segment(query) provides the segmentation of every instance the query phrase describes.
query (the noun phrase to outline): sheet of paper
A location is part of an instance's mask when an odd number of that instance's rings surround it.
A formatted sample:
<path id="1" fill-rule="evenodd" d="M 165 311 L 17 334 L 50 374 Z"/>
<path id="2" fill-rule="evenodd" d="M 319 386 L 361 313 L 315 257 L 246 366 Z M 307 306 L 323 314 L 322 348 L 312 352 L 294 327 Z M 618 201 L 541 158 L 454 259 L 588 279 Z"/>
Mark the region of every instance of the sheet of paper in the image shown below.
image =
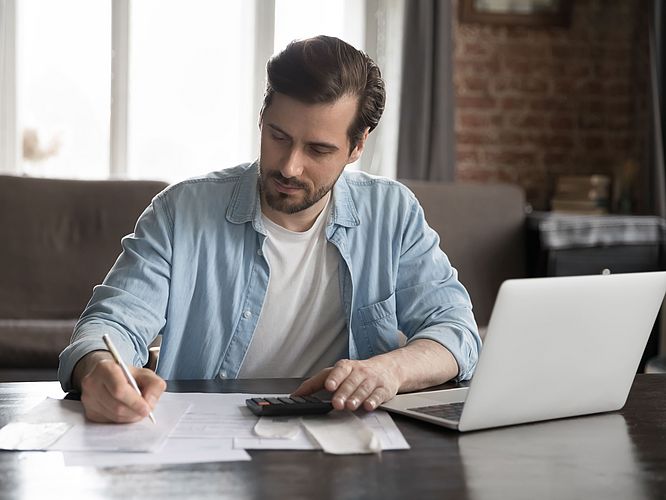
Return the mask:
<path id="1" fill-rule="evenodd" d="M 154 451 L 160 447 L 190 406 L 188 402 L 164 394 L 154 411 L 157 424 L 154 424 L 147 418 L 139 422 L 130 424 L 105 424 L 93 423 L 86 420 L 81 402 L 77 401 L 48 398 L 23 416 L 19 417 L 18 421 L 35 424 L 56 423 L 70 424 L 71 428 L 61 437 L 48 447 L 49 450 L 72 451 L 118 451 L 137 452 Z"/>
<path id="2" fill-rule="evenodd" d="M 135 465 L 181 464 L 234 461 L 248 461 L 252 459 L 245 450 L 233 448 L 233 439 L 191 439 L 169 438 L 158 452 L 152 453 L 128 453 L 122 452 L 116 453 L 94 452 L 63 452 L 65 466 L 84 466 L 105 467 Z"/>
<path id="3" fill-rule="evenodd" d="M 186 413 L 170 436 L 176 438 L 202 438 L 206 437 L 212 439 L 242 437 L 255 437 L 253 429 L 258 419 L 245 405 L 245 400 L 256 395 L 235 393 L 231 394 L 209 393 L 169 393 L 171 397 L 189 401 L 192 405 L 192 409 Z"/>
<path id="4" fill-rule="evenodd" d="M 193 463 L 250 460 L 250 456 L 242 449 L 234 448 L 232 436 L 253 436 L 252 430 L 258 418 L 245 407 L 245 399 L 255 396 L 251 394 L 183 393 L 165 393 L 156 407 L 161 405 L 163 400 L 176 401 L 191 405 L 170 434 L 163 447 L 154 453 L 65 453 L 65 463 L 69 466 L 89 465 L 103 467 L 127 465 Z"/>
<path id="5" fill-rule="evenodd" d="M 13 422 L 6 425 L 0 429 L 0 449 L 4 450 L 37 451 L 45 450 L 66 433 L 71 427 L 71 425 L 63 422 L 59 423 L 37 423 Z"/>

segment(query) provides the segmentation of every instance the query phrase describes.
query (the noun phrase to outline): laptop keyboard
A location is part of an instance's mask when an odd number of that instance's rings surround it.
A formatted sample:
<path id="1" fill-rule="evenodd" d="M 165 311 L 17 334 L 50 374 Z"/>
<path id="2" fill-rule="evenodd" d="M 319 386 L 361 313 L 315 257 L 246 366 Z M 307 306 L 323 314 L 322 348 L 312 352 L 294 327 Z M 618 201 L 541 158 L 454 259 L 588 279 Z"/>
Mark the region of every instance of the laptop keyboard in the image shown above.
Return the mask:
<path id="1" fill-rule="evenodd" d="M 411 411 L 445 419 L 459 422 L 464 404 L 463 402 L 457 402 L 455 403 L 451 403 L 421 407 L 413 408 L 409 408 L 409 411 Z"/>

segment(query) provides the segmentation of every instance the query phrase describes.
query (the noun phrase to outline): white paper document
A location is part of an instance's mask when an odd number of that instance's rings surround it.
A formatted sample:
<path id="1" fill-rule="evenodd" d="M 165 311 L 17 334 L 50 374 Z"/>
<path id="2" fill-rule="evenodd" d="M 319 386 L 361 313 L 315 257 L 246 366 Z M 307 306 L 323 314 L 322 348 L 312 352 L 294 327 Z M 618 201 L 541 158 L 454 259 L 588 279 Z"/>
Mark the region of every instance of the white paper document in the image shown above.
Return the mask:
<path id="1" fill-rule="evenodd" d="M 57 423 L 70 425 L 69 430 L 53 443 L 43 449 L 66 451 L 111 451 L 144 452 L 157 450 L 163 443 L 190 406 L 188 401 L 180 399 L 173 399 L 168 396 L 160 400 L 153 413 L 158 423 L 154 424 L 147 418 L 139 422 L 128 424 L 109 424 L 93 423 L 86 420 L 82 404 L 78 401 L 48 398 L 18 419 L 19 422 L 49 425 Z"/>
<path id="2" fill-rule="evenodd" d="M 244 449 L 233 449 L 233 440 L 228 438 L 214 439 L 191 439 L 169 438 L 158 452 L 152 453 L 116 453 L 94 452 L 64 452 L 64 463 L 68 466 L 87 466 L 104 467 L 138 465 L 156 465 L 237 461 L 250 461 L 251 457 Z"/>

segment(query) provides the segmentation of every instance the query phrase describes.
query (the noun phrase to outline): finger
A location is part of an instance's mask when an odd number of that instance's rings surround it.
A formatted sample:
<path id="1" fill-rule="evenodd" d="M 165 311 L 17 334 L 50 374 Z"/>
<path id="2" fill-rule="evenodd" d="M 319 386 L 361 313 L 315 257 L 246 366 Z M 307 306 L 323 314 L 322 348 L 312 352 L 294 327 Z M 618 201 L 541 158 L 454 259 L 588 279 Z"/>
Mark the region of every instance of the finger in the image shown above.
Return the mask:
<path id="1" fill-rule="evenodd" d="M 363 404 L 363 408 L 367 411 L 372 411 L 379 407 L 383 403 L 393 398 L 396 395 L 390 391 L 385 387 L 377 387 L 365 400 Z"/>
<path id="2" fill-rule="evenodd" d="M 150 407 L 128 382 L 121 369 L 112 359 L 100 361 L 81 381 L 81 399 L 87 417 L 94 421 L 115 422 L 131 422 L 143 419 L 150 412 Z"/>
<path id="3" fill-rule="evenodd" d="M 312 394 L 321 390 L 324 389 L 324 383 L 328 376 L 332 368 L 326 368 L 312 377 L 304 381 L 296 390 L 292 392 L 291 396 L 299 396 Z"/>
<path id="4" fill-rule="evenodd" d="M 339 386 L 338 390 L 333 394 L 332 401 L 334 408 L 339 409 L 344 409 L 347 407 L 347 403 L 349 399 L 359 386 L 359 385 L 363 383 L 366 378 L 365 374 L 361 371 L 355 368 L 349 375 Z"/>
<path id="5" fill-rule="evenodd" d="M 86 417 L 95 422 L 112 422 L 123 423 L 137 421 L 144 417 L 122 403 L 117 401 L 108 391 L 106 387 L 101 383 L 92 386 L 88 385 L 80 397 L 85 411 Z"/>
<path id="6" fill-rule="evenodd" d="M 104 388 L 108 393 L 108 397 L 104 398 L 105 407 L 113 409 L 119 409 L 118 404 L 124 405 L 139 415 L 146 416 L 150 410 L 150 406 L 138 392 L 134 388 L 127 379 L 119 366 L 113 365 L 109 367 L 109 376 L 102 380 L 102 384 Z"/>
<path id="7" fill-rule="evenodd" d="M 142 412 L 138 412 L 131 408 L 115 400 L 110 398 L 100 401 L 100 409 L 104 416 L 109 419 L 109 421 L 116 423 L 130 423 L 142 420 L 148 415 L 148 410 L 146 410 L 145 414 Z M 147 404 L 145 408 L 149 408 Z"/>
<path id="8" fill-rule="evenodd" d="M 355 390 L 348 399 L 346 403 L 346 407 L 352 411 L 358 409 L 367 399 L 373 392 L 377 388 L 377 384 L 372 380 L 366 377 L 356 388 Z"/>
<path id="9" fill-rule="evenodd" d="M 157 402 L 166 389 L 166 383 L 162 378 L 155 374 L 152 370 L 140 368 L 136 368 L 134 375 L 144 399 L 153 410 Z"/>
<path id="10" fill-rule="evenodd" d="M 355 364 L 350 360 L 345 359 L 337 362 L 331 370 L 324 383 L 324 387 L 330 392 L 335 392 L 351 373 Z"/>

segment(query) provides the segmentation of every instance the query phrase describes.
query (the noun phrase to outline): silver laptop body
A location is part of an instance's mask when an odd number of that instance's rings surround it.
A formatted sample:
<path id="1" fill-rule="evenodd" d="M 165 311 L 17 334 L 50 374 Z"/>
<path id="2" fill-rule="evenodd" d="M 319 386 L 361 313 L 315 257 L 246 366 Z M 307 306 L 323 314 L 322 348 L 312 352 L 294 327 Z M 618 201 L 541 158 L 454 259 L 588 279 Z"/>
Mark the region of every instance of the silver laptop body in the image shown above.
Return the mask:
<path id="1" fill-rule="evenodd" d="M 459 430 L 466 431 L 617 410 L 624 406 L 635 374 L 666 291 L 666 272 L 643 273 L 507 280 L 501 285 L 493 310 L 476 370 L 468 388 L 463 388 L 399 395 L 382 405 L 384 409 Z M 459 417 L 446 415 L 452 410 L 460 410 Z"/>

